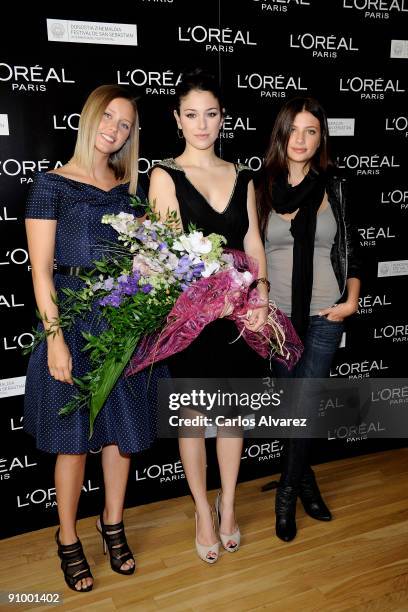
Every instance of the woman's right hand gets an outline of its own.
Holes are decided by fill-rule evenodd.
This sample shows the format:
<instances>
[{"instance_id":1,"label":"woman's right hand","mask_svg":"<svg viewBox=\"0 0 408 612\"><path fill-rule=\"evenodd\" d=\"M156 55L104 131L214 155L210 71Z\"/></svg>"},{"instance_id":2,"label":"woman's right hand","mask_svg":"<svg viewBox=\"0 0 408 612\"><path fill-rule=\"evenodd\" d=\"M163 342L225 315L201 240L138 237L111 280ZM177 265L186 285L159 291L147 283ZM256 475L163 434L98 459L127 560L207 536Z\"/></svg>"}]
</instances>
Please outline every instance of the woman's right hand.
<instances>
[{"instance_id":1,"label":"woman's right hand","mask_svg":"<svg viewBox=\"0 0 408 612\"><path fill-rule=\"evenodd\" d=\"M224 302L224 306L222 311L219 316L219 318L223 318L228 316L232 314L234 310L234 308L233 304L230 303L227 296L225 296Z\"/></svg>"},{"instance_id":2,"label":"woman's right hand","mask_svg":"<svg viewBox=\"0 0 408 612\"><path fill-rule=\"evenodd\" d=\"M50 374L55 380L73 385L72 372L72 359L71 354L62 336L58 335L53 337L49 337L47 341L48 345L48 366Z\"/></svg>"}]
</instances>

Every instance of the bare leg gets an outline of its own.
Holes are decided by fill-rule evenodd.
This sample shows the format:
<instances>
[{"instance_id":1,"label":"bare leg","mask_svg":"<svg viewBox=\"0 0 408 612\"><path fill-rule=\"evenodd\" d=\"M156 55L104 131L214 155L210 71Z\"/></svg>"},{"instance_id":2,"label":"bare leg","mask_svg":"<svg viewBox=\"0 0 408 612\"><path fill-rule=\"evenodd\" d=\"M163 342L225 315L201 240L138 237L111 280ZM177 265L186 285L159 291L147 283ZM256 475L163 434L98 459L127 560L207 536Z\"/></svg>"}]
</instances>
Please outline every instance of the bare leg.
<instances>
[{"instance_id":1,"label":"bare leg","mask_svg":"<svg viewBox=\"0 0 408 612\"><path fill-rule=\"evenodd\" d=\"M102 465L105 488L105 507L103 513L103 520L106 525L111 525L119 523L123 520L123 507L130 466L130 455L120 453L117 445L107 445L102 450ZM122 571L128 569L134 566L134 560L130 559L121 566Z\"/></svg>"},{"instance_id":2,"label":"bare leg","mask_svg":"<svg viewBox=\"0 0 408 612\"><path fill-rule=\"evenodd\" d=\"M83 484L86 458L86 454L58 454L55 466L55 482L60 528L59 537L61 544L67 545L75 543L78 539L76 528L76 518L79 499ZM76 583L76 588L79 590L93 584L92 578L84 578Z\"/></svg>"},{"instance_id":3,"label":"bare leg","mask_svg":"<svg viewBox=\"0 0 408 612\"><path fill-rule=\"evenodd\" d=\"M207 497L206 480L206 450L205 446L204 429L201 437L196 437L192 438L180 437L179 441L180 455L191 493L195 502L198 521L197 538L199 543L203 545L208 546L215 544L218 540L215 534L211 510Z\"/></svg>"},{"instance_id":4,"label":"bare leg","mask_svg":"<svg viewBox=\"0 0 408 612\"><path fill-rule=\"evenodd\" d=\"M220 472L222 492L221 501L221 519L220 531L224 534L232 534L237 528L234 511L235 493L236 485L242 453L243 441L243 437L235 437L223 436L222 433L217 438L217 454Z\"/></svg>"}]
</instances>

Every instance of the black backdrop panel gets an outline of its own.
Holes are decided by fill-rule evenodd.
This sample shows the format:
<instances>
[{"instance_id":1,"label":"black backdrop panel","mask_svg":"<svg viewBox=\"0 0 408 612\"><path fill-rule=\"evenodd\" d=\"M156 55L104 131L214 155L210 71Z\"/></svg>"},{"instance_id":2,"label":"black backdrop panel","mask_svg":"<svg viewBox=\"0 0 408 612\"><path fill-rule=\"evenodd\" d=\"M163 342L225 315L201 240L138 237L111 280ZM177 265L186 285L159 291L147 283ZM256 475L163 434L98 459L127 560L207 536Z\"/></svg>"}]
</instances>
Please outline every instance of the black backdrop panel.
<instances>
[{"instance_id":1,"label":"black backdrop panel","mask_svg":"<svg viewBox=\"0 0 408 612\"><path fill-rule=\"evenodd\" d=\"M226 121L218 146L223 158L248 164L255 172L259 169L276 114L287 98L308 93L317 97L325 106L331 121L333 157L350 175L353 218L359 233L364 263L364 278L360 311L349 323L331 371L331 377L406 376L407 312L402 297L408 274L407 240L408 196L406 144L408 135L407 91L408 87L408 3L404 0L385 0L377 3L354 0L242 0L233 3L226 0L136 0L126 9L40 8L32 15L12 14L2 35L0 51L0 271L1 447L0 472L3 506L4 537L58 523L53 476L54 457L37 451L32 439L22 431L24 379L27 361L20 349L31 342L35 315L23 217L26 195L35 171L44 171L67 162L73 150L80 110L90 90L103 83L130 84L140 97L141 137L140 181L146 189L148 172L155 160L178 154L182 148L172 115L174 88L183 68L203 65L218 75L225 94ZM188 493L175 441L158 440L152 449L133 458L126 502L130 506ZM63 42L68 21L101 23L120 30L119 24L137 24L137 45ZM278 472L281 447L279 440L253 440L245 443L240 478L244 480ZM342 438L317 442L313 461L321 462L400 446L404 441ZM99 452L89 456L79 516L97 515L103 495ZM214 452L209 453L209 487L219 486ZM50 30L55 40L48 40L47 19L55 21Z\"/></svg>"}]
</instances>

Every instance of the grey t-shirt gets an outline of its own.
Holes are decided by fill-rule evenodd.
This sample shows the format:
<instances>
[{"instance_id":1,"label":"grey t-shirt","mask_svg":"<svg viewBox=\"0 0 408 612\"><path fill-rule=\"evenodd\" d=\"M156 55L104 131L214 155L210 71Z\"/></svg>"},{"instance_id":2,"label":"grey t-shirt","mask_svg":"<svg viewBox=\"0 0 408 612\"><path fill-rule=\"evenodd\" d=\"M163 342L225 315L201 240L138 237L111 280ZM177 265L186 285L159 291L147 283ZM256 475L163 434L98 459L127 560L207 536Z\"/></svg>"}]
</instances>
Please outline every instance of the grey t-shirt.
<instances>
[{"instance_id":1,"label":"grey t-shirt","mask_svg":"<svg viewBox=\"0 0 408 612\"><path fill-rule=\"evenodd\" d=\"M272 211L269 218L266 235L265 248L267 261L268 277L271 284L269 296L283 312L289 316L291 315L291 290L293 259L293 246L294 240L290 230L291 222L285 220L279 215ZM313 267L313 285L310 312L311 316L318 314L320 310L332 306L340 297L339 286L331 263L330 254L337 230L337 225L330 204L327 208L317 214Z\"/></svg>"}]
</instances>

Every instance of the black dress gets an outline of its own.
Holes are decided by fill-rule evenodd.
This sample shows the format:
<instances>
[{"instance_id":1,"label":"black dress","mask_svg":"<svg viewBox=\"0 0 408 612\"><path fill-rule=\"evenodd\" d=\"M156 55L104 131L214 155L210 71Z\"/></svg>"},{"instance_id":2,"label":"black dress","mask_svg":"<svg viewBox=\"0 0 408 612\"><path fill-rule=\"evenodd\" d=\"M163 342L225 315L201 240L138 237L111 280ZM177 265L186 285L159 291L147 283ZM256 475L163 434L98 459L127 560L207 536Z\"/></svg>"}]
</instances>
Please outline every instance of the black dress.
<instances>
[{"instance_id":1,"label":"black dress","mask_svg":"<svg viewBox=\"0 0 408 612\"><path fill-rule=\"evenodd\" d=\"M240 335L234 321L223 318L217 320L206 326L197 339L186 349L170 358L167 363L172 377L177 378L246 378L262 376L265 370L265 362L242 338L232 343ZM156 165L166 171L171 177L174 183L184 231L187 231L189 223L193 224L206 235L213 232L223 235L227 241L226 247L244 251L243 241L249 226L247 207L248 184L252 177L252 170L241 164L235 164L236 178L230 198L222 212L216 211L188 179L183 169L172 159L166 159Z\"/></svg>"},{"instance_id":2,"label":"black dress","mask_svg":"<svg viewBox=\"0 0 408 612\"><path fill-rule=\"evenodd\" d=\"M47 345L44 341L31 353L26 380L24 429L36 438L36 447L47 452L73 454L87 452L108 444L117 444L123 453L134 453L146 449L155 441L157 424L156 396L158 378L169 376L165 364L158 364L150 373L150 368L130 377L120 377L96 419L92 437L89 441L89 414L87 410L78 410L68 416L59 416L58 411L76 395L76 387L53 379L49 373L47 365ZM135 214L135 210L130 205L128 189L129 184L121 184L108 191L53 173L38 173L29 195L26 208L26 219L57 219L55 257L56 263L61 265L91 267L93 260L101 259L107 240L115 242L118 236L111 226L100 223L102 216L107 213L117 214L122 211ZM82 335L83 330L97 335L103 324L99 317L98 306L83 319L79 319L70 330L64 330L64 338L73 357L73 375L79 377L91 369L88 354L83 352L85 341ZM54 279L57 295L64 297L60 290L67 287L78 291L83 285L83 281L78 277L56 273Z\"/></svg>"}]
</instances>

